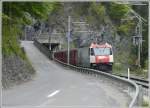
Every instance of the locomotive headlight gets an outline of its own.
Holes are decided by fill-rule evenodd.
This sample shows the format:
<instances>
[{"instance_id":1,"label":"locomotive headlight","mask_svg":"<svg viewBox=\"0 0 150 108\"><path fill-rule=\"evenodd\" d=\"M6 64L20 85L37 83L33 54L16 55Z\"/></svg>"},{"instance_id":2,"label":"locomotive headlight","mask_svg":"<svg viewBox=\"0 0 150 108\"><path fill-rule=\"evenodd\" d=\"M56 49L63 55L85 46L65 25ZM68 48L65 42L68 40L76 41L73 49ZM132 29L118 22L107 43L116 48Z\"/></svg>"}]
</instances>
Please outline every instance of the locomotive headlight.
<instances>
[{"instance_id":1,"label":"locomotive headlight","mask_svg":"<svg viewBox=\"0 0 150 108\"><path fill-rule=\"evenodd\" d=\"M99 56L98 59L100 60L106 58L103 56Z\"/></svg>"},{"instance_id":2,"label":"locomotive headlight","mask_svg":"<svg viewBox=\"0 0 150 108\"><path fill-rule=\"evenodd\" d=\"M105 56L99 56L98 59L99 62L104 62Z\"/></svg>"},{"instance_id":3,"label":"locomotive headlight","mask_svg":"<svg viewBox=\"0 0 150 108\"><path fill-rule=\"evenodd\" d=\"M109 61L109 56L98 56L97 59L98 62L103 63L108 63Z\"/></svg>"}]
</instances>

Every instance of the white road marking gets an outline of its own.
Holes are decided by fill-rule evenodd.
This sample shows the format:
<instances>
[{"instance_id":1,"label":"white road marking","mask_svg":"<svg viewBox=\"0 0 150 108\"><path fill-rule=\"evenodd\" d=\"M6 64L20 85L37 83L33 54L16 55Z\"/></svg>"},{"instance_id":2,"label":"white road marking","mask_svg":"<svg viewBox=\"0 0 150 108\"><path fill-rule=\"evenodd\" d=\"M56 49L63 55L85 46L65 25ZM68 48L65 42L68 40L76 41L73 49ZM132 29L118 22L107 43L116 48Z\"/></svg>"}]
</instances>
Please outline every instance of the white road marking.
<instances>
[{"instance_id":1,"label":"white road marking","mask_svg":"<svg viewBox=\"0 0 150 108\"><path fill-rule=\"evenodd\" d=\"M53 96L60 92L60 90L56 90L56 91L52 93L47 96L48 98Z\"/></svg>"}]
</instances>

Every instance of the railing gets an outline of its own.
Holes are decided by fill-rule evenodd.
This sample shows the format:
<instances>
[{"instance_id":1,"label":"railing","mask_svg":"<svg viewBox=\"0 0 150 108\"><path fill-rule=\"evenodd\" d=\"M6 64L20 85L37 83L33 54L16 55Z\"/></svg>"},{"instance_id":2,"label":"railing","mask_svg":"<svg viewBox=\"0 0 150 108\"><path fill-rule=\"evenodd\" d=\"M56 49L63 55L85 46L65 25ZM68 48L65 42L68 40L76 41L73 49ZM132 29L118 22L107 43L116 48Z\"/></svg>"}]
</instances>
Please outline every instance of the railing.
<instances>
[{"instance_id":1,"label":"railing","mask_svg":"<svg viewBox=\"0 0 150 108\"><path fill-rule=\"evenodd\" d=\"M34 40L34 45L43 53L49 58L52 59L52 52L45 46L40 43L36 40Z\"/></svg>"},{"instance_id":2,"label":"railing","mask_svg":"<svg viewBox=\"0 0 150 108\"><path fill-rule=\"evenodd\" d=\"M112 83L114 83L118 84L118 88L120 86L126 89L128 89L128 94L133 93L134 93L134 95L130 97L132 98L130 104L129 102L129 106L130 108L133 107L133 106L138 104L139 100L139 89L138 85L134 82L130 80L117 76L104 72L92 69L87 68L79 67L65 63L60 61L55 58L54 59L55 61L60 64L63 65L63 66L76 71L83 73L89 74L97 77L98 76L104 77L108 79L106 80L111 80ZM35 40L34 43L39 49L40 51L44 53L47 57L52 58L52 53L47 49L49 48L44 47L42 44Z\"/></svg>"},{"instance_id":3,"label":"railing","mask_svg":"<svg viewBox=\"0 0 150 108\"><path fill-rule=\"evenodd\" d=\"M118 76L113 75L108 73L96 70L87 68L79 67L72 65L69 64L69 65L66 63L60 61L54 58L54 60L66 67L71 69L77 71L89 74L93 75L92 74L95 76L99 75L104 76L112 80L115 80L116 83L116 80L119 80L119 87L120 85L120 84L125 87L129 89L130 87L130 91L133 91L133 88L135 92L134 96L133 96L131 101L129 105L130 108L139 103L138 102L139 89L138 85L132 81L124 78L122 78Z\"/></svg>"}]
</instances>

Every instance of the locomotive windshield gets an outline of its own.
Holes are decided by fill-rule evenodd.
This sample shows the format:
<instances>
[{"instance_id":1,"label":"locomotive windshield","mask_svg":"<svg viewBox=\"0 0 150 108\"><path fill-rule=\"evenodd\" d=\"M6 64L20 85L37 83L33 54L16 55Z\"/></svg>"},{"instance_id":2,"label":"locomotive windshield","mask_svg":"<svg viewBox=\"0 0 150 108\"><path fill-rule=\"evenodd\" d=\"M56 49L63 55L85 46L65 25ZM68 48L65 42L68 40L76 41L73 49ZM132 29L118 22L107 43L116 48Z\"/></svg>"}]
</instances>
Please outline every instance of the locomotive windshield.
<instances>
[{"instance_id":1,"label":"locomotive windshield","mask_svg":"<svg viewBox=\"0 0 150 108\"><path fill-rule=\"evenodd\" d=\"M111 49L109 48L94 48L94 54L97 55L111 55Z\"/></svg>"}]
</instances>

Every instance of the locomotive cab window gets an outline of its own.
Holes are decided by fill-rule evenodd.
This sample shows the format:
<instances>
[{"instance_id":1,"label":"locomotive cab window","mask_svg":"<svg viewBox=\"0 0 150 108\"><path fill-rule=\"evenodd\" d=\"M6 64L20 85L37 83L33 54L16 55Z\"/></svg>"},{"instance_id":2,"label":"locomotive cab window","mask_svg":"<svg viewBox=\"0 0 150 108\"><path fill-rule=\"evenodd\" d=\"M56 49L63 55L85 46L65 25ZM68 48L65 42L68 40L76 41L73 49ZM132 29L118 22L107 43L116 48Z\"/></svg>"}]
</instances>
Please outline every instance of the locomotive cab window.
<instances>
[{"instance_id":1,"label":"locomotive cab window","mask_svg":"<svg viewBox=\"0 0 150 108\"><path fill-rule=\"evenodd\" d=\"M93 48L90 48L90 55L94 55L94 52Z\"/></svg>"},{"instance_id":2,"label":"locomotive cab window","mask_svg":"<svg viewBox=\"0 0 150 108\"><path fill-rule=\"evenodd\" d=\"M111 55L112 51L111 53L111 48L94 48L94 51L95 55Z\"/></svg>"},{"instance_id":3,"label":"locomotive cab window","mask_svg":"<svg viewBox=\"0 0 150 108\"><path fill-rule=\"evenodd\" d=\"M110 47L110 55L112 55L112 49Z\"/></svg>"}]
</instances>

